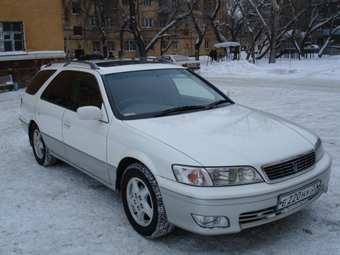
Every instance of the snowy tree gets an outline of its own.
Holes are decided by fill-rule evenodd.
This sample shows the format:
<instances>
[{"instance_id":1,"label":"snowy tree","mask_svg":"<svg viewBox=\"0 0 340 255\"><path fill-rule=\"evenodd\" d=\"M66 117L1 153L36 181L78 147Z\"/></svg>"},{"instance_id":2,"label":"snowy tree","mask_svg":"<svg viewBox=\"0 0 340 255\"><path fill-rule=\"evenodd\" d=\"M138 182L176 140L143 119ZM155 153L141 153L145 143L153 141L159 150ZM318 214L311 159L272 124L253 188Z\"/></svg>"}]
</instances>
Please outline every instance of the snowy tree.
<instances>
[{"instance_id":1,"label":"snowy tree","mask_svg":"<svg viewBox=\"0 0 340 255\"><path fill-rule=\"evenodd\" d=\"M329 33L328 37L326 41L320 50L318 54L318 57L321 58L325 50L330 44L333 40L337 31L340 31L340 25L335 25L336 22L340 16L340 5L337 5L336 7L336 11L333 16L332 14L332 19L330 25Z\"/></svg>"},{"instance_id":2,"label":"snowy tree","mask_svg":"<svg viewBox=\"0 0 340 255\"><path fill-rule=\"evenodd\" d=\"M195 29L198 35L198 37L195 41L195 59L198 60L199 60L199 50L202 43L208 27L207 20L206 20L204 15L196 14L198 13L191 12L190 16L193 23ZM194 0L194 7L197 3L198 5L198 0ZM188 8L190 8L190 3L189 1L187 2Z\"/></svg>"},{"instance_id":3,"label":"snowy tree","mask_svg":"<svg viewBox=\"0 0 340 255\"><path fill-rule=\"evenodd\" d=\"M233 41L239 41L238 38L239 33L241 33L242 28L244 24L245 16L244 18L243 14L240 9L240 5L242 4L242 1L238 0L231 0L227 1L227 7L226 20L227 18L226 24L225 24L230 34L232 42Z\"/></svg>"},{"instance_id":4,"label":"snowy tree","mask_svg":"<svg viewBox=\"0 0 340 255\"><path fill-rule=\"evenodd\" d=\"M154 45L159 39L166 38L176 38L176 32L170 34L168 31L178 25L184 20L189 17L193 10L193 6L196 0L191 2L182 0L177 0L173 3L172 8L167 7L169 6L164 6L164 8L167 8L168 16L169 17L164 26L161 30L156 33L150 41L145 41L143 34L146 32L141 29L139 8L140 2L133 0L129 0L130 22L129 26L130 30L134 37L134 40L137 46L140 57L146 57L148 52ZM166 46L169 47L170 43Z\"/></svg>"},{"instance_id":5,"label":"snowy tree","mask_svg":"<svg viewBox=\"0 0 340 255\"><path fill-rule=\"evenodd\" d=\"M297 48L301 56L305 56L305 50L304 50L306 43L309 39L314 31L321 28L326 26L327 25L331 26L331 25L335 19L339 16L339 7L331 14L326 17L321 16L324 14L324 10L328 5L332 3L332 1L326 0L322 0L317 3L311 5L312 10L311 13L311 17L310 15L308 26L304 32L305 32L303 37L300 43L301 44L297 46ZM330 32L330 37L335 35L332 35ZM334 33L336 32L335 30Z\"/></svg>"},{"instance_id":6,"label":"snowy tree","mask_svg":"<svg viewBox=\"0 0 340 255\"><path fill-rule=\"evenodd\" d=\"M210 23L212 27L218 41L221 42L226 42L227 40L225 36L223 34L222 28L224 24L224 22L222 22L219 20L217 20L217 16L221 8L221 0L214 0L210 1L204 2L204 9L203 11Z\"/></svg>"}]
</instances>

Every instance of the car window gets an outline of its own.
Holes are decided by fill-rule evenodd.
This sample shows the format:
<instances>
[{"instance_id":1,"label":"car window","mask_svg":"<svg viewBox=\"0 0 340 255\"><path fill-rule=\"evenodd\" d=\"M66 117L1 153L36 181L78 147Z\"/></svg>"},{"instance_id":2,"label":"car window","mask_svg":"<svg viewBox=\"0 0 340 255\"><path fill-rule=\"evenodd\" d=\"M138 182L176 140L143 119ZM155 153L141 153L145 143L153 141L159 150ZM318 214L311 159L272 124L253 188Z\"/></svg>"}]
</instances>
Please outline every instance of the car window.
<instances>
[{"instance_id":1,"label":"car window","mask_svg":"<svg viewBox=\"0 0 340 255\"><path fill-rule=\"evenodd\" d=\"M216 101L224 98L208 84L201 80L184 69L171 69L167 70L140 71L105 75L106 83L111 96L112 108L124 119L132 119L148 117L152 117L165 110L177 107L188 106L204 106Z\"/></svg>"},{"instance_id":2,"label":"car window","mask_svg":"<svg viewBox=\"0 0 340 255\"><path fill-rule=\"evenodd\" d=\"M76 74L76 72L72 71L63 71L58 74L52 81L42 94L41 99L49 102L63 107L69 107L70 90L72 82Z\"/></svg>"},{"instance_id":3,"label":"car window","mask_svg":"<svg viewBox=\"0 0 340 255\"><path fill-rule=\"evenodd\" d=\"M56 71L57 70L42 70L35 75L30 82L26 90L26 93L33 95L39 90L42 86Z\"/></svg>"},{"instance_id":4,"label":"car window","mask_svg":"<svg viewBox=\"0 0 340 255\"><path fill-rule=\"evenodd\" d=\"M85 106L95 106L101 109L102 103L102 99L97 81L95 76L89 73L83 72L67 71L63 71L55 77L48 87L46 88L41 97L41 99L45 100L52 103L69 109L75 111L80 107Z\"/></svg>"},{"instance_id":5,"label":"car window","mask_svg":"<svg viewBox=\"0 0 340 255\"><path fill-rule=\"evenodd\" d=\"M89 73L82 72L78 72L73 81L71 87L71 92L69 109L76 111L78 107L87 106L95 106L101 108L102 103L102 99L100 91L97 80L95 76Z\"/></svg>"},{"instance_id":6,"label":"car window","mask_svg":"<svg viewBox=\"0 0 340 255\"><path fill-rule=\"evenodd\" d=\"M164 56L164 58L165 60L173 62L170 56Z\"/></svg>"},{"instance_id":7,"label":"car window","mask_svg":"<svg viewBox=\"0 0 340 255\"><path fill-rule=\"evenodd\" d=\"M189 61L191 60L187 57L182 55L176 55L174 56L173 56L176 61Z\"/></svg>"}]
</instances>

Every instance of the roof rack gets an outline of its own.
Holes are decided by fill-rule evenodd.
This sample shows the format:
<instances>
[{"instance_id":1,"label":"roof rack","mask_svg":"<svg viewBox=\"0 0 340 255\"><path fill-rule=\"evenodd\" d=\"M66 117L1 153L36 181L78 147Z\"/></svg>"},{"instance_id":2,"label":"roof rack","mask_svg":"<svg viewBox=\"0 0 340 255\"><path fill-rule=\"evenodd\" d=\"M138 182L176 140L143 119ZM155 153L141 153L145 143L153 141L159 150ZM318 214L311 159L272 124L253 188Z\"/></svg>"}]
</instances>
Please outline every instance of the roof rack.
<instances>
[{"instance_id":1,"label":"roof rack","mask_svg":"<svg viewBox=\"0 0 340 255\"><path fill-rule=\"evenodd\" d=\"M121 58L110 59L104 60L82 60L84 61L78 60L63 60L51 62L42 67L43 68L51 66L54 64L62 64L64 63L63 67L66 67L72 64L88 65L91 69L97 70L101 68L102 67L108 67L126 65L136 64L165 63L172 63L163 60L151 57L123 57Z\"/></svg>"},{"instance_id":2,"label":"roof rack","mask_svg":"<svg viewBox=\"0 0 340 255\"><path fill-rule=\"evenodd\" d=\"M100 67L95 64L97 63L85 61L66 60L61 60L59 61L54 61L49 63L44 66L44 67L48 67L54 65L52 64L56 64L60 63L58 64L64 63L63 67L64 66L65 67L73 63L80 64L89 65L91 69L100 69Z\"/></svg>"},{"instance_id":3,"label":"roof rack","mask_svg":"<svg viewBox=\"0 0 340 255\"><path fill-rule=\"evenodd\" d=\"M94 61L97 66L104 67L108 67L124 65L139 64L162 63L158 59L151 57L122 57L120 58L111 59L105 60L100 60Z\"/></svg>"}]
</instances>

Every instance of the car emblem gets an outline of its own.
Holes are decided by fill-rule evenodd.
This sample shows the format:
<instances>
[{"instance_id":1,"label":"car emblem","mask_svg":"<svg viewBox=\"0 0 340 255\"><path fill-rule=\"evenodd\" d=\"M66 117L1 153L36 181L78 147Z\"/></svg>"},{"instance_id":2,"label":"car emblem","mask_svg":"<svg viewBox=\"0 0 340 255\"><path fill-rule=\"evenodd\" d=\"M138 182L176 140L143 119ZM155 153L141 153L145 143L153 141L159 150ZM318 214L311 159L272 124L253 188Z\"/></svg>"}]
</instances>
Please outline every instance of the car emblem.
<instances>
[{"instance_id":1,"label":"car emblem","mask_svg":"<svg viewBox=\"0 0 340 255\"><path fill-rule=\"evenodd\" d=\"M294 172L300 171L299 170L298 162L296 161L292 163Z\"/></svg>"}]
</instances>

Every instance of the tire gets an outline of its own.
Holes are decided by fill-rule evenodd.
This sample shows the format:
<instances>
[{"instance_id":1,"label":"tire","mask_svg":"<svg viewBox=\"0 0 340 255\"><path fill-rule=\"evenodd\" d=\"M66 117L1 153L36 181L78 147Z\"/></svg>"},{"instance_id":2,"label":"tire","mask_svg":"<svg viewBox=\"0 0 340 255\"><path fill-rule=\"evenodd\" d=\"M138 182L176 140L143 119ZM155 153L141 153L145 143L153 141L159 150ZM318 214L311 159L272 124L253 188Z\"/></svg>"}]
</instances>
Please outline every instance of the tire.
<instances>
[{"instance_id":1,"label":"tire","mask_svg":"<svg viewBox=\"0 0 340 255\"><path fill-rule=\"evenodd\" d=\"M40 131L36 124L34 123L31 128L30 137L32 145L34 155L36 160L40 165L47 166L56 163L57 159L51 155L48 148L45 144L44 142Z\"/></svg>"},{"instance_id":2,"label":"tire","mask_svg":"<svg viewBox=\"0 0 340 255\"><path fill-rule=\"evenodd\" d=\"M168 222L162 198L156 179L148 169L143 165L139 163L135 163L127 167L127 168L122 177L122 200L125 212L130 223L137 232L148 239L154 239L167 234L171 232L174 228L172 224Z\"/></svg>"}]
</instances>

